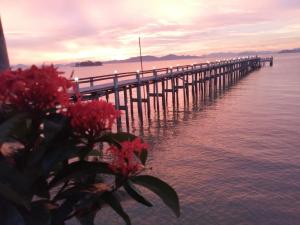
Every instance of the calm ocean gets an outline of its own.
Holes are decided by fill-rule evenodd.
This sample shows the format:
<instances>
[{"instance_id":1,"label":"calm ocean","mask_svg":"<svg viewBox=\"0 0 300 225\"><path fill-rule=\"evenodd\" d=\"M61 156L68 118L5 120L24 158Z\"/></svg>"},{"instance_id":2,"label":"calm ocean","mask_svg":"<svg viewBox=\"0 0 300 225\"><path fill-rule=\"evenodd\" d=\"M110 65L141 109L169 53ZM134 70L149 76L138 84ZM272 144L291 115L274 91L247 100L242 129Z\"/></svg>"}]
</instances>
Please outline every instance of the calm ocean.
<instances>
[{"instance_id":1,"label":"calm ocean","mask_svg":"<svg viewBox=\"0 0 300 225\"><path fill-rule=\"evenodd\" d=\"M180 197L182 213L180 218L176 219L168 208L154 195L147 193L148 198L156 205L152 208L145 207L132 201L125 201L124 206L131 218L134 225L300 225L300 54L283 54L274 56L274 67L267 66L258 71L252 73L219 97L206 103L170 114L163 120L153 119L151 124L146 124L142 133L151 145L150 161L149 166L153 168L148 173L159 177L171 184L177 191ZM75 76L97 75L111 73L115 70L121 71L134 71L139 68L138 62L128 64L111 64L100 67L86 68L76 68ZM106 225L125 224L111 209L105 207L97 217L97 224ZM169 66L179 64L194 63L193 59L188 61L148 62L144 64L146 68ZM69 73L72 68L62 68ZM132 130L137 133L142 131Z\"/></svg>"}]
</instances>

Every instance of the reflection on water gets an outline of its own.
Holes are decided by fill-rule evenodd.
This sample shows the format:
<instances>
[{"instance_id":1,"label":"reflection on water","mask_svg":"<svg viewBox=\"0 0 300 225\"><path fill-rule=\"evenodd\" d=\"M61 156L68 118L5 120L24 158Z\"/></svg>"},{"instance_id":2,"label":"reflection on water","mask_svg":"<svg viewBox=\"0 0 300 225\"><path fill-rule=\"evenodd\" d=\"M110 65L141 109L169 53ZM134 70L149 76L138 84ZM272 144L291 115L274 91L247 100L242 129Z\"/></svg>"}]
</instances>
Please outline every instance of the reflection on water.
<instances>
[{"instance_id":1,"label":"reflection on water","mask_svg":"<svg viewBox=\"0 0 300 225\"><path fill-rule=\"evenodd\" d=\"M275 55L274 68L266 67L249 75L218 98L201 105L174 113L170 111L167 117L159 120L152 119L151 125L143 127L143 135L152 145L150 165L153 169L148 172L165 180L176 188L181 200L182 214L180 218L176 219L160 200L150 193L146 193L154 204L154 208L147 208L132 201L124 202L124 206L132 219L132 223L136 225L201 225L224 225L246 224L261 225L293 225L300 224L300 73L300 54ZM97 224L106 225L125 224L122 220L107 207L97 217Z\"/></svg>"}]
</instances>

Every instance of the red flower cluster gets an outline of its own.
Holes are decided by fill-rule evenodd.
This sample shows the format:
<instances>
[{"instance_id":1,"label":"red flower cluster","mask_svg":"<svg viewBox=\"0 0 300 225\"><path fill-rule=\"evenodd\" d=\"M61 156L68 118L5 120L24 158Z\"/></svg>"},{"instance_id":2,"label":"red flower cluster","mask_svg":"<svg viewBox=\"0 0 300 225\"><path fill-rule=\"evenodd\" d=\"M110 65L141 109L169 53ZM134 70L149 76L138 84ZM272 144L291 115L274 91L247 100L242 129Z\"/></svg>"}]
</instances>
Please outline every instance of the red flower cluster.
<instances>
[{"instance_id":1,"label":"red flower cluster","mask_svg":"<svg viewBox=\"0 0 300 225\"><path fill-rule=\"evenodd\" d=\"M139 158L142 152L143 151L147 151L148 147L148 144L141 142L143 141L139 138L134 139L136 140L130 141L125 141L121 143L121 147L120 149L115 146L111 146L107 149L108 153L112 155L112 159L111 166L112 170L123 175L123 176L127 176L132 175L139 171L143 168L136 156L136 154Z\"/></svg>"},{"instance_id":2,"label":"red flower cluster","mask_svg":"<svg viewBox=\"0 0 300 225\"><path fill-rule=\"evenodd\" d=\"M59 73L54 66L43 66L40 68L33 66L31 68L23 70L9 71L3 72L0 76L0 105L9 105L17 110L42 113L54 108L58 105L65 106L69 104L69 97L67 90L73 86L72 82L68 81L66 78L59 76Z\"/></svg>"},{"instance_id":3,"label":"red flower cluster","mask_svg":"<svg viewBox=\"0 0 300 225\"><path fill-rule=\"evenodd\" d=\"M86 137L90 139L94 139L101 136L103 133L103 131L111 130L112 126L117 118L120 114L120 112L115 110L114 106L110 103L108 103L102 100L97 101L85 102L79 101L70 106L68 110L68 114L71 119L71 125L75 132L81 136Z\"/></svg>"}]
</instances>

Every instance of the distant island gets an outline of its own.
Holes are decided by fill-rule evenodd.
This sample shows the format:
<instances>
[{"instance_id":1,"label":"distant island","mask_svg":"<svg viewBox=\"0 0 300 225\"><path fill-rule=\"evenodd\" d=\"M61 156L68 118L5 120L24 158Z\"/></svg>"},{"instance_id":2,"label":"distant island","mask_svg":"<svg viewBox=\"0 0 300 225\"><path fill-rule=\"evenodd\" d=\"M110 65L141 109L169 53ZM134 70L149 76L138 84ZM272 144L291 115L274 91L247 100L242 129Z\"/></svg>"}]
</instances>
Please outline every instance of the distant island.
<instances>
[{"instance_id":1,"label":"distant island","mask_svg":"<svg viewBox=\"0 0 300 225\"><path fill-rule=\"evenodd\" d=\"M142 56L142 60L145 61L158 61L173 60L186 59L201 58L200 56L184 55L180 55L171 54L164 56L160 57L149 55ZM136 57L132 57L127 59L121 60L114 60L106 61L103 63L121 63L134 62L138 62L140 61L140 57L138 56Z\"/></svg>"},{"instance_id":2,"label":"distant island","mask_svg":"<svg viewBox=\"0 0 300 225\"><path fill-rule=\"evenodd\" d=\"M283 53L300 53L300 48L297 48L293 49L287 49L279 51L278 53L282 54Z\"/></svg>"},{"instance_id":3,"label":"distant island","mask_svg":"<svg viewBox=\"0 0 300 225\"><path fill-rule=\"evenodd\" d=\"M103 64L102 62L98 61L92 62L94 61L87 60L89 61L77 62L73 65L76 67L82 67L97 66L102 66Z\"/></svg>"}]
</instances>

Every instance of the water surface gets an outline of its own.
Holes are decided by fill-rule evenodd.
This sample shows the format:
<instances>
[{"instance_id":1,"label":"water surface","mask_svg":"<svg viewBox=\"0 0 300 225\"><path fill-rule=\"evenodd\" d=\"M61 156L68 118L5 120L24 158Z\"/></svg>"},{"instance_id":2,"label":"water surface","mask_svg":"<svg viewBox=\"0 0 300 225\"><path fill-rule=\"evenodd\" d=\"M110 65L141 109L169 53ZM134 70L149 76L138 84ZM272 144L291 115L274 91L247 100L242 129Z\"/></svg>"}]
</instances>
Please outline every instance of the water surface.
<instances>
[{"instance_id":1,"label":"water surface","mask_svg":"<svg viewBox=\"0 0 300 225\"><path fill-rule=\"evenodd\" d=\"M132 219L132 223L136 225L238 225L295 225L300 224L300 54L284 54L275 56L274 67L265 67L249 75L221 96L198 107L191 107L187 110L180 110L175 117L170 115L164 120L153 120L150 127L144 127L143 133L150 143L152 147L149 166L153 168L149 173L159 177L173 185L180 197L182 213L180 218L176 219L157 197L147 192L148 197L154 203L155 207L147 208L132 201L124 202L124 207ZM108 225L125 224L122 220L108 208L104 208L97 218L98 224Z\"/></svg>"}]
</instances>

